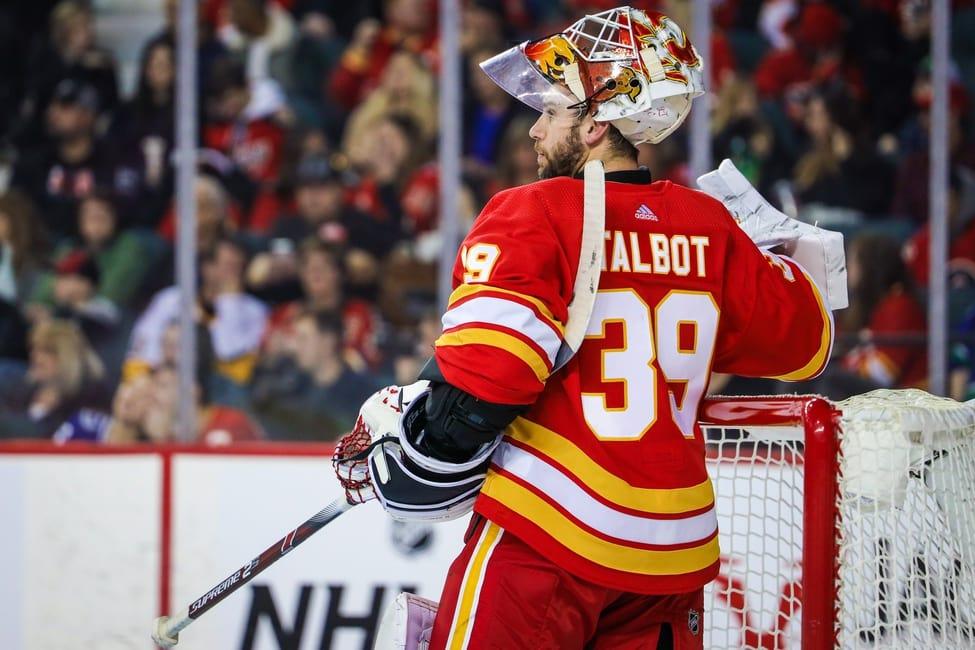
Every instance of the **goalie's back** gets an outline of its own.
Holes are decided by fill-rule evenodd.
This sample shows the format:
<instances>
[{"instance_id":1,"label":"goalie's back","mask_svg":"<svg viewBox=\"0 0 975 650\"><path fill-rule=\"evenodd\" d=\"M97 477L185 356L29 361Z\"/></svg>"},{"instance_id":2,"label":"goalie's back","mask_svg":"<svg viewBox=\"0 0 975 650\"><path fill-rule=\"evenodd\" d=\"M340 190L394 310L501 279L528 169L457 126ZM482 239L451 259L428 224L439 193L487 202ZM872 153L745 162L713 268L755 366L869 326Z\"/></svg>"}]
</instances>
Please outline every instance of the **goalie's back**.
<instances>
[{"instance_id":1,"label":"goalie's back","mask_svg":"<svg viewBox=\"0 0 975 650\"><path fill-rule=\"evenodd\" d=\"M667 182L650 183L645 171L607 173L604 264L585 341L574 358L553 375L552 365L559 349L579 257L584 182L569 178L551 179L501 193L488 204L465 241L455 269L455 287L436 352L437 362L448 382L490 402L534 405L508 428L475 509L578 575L600 584L633 592L674 593L700 588L718 572L717 525L696 414L712 371L803 380L819 373L827 361L831 340L831 317L811 280L795 262L759 251L718 202L704 194Z\"/></svg>"}]
</instances>

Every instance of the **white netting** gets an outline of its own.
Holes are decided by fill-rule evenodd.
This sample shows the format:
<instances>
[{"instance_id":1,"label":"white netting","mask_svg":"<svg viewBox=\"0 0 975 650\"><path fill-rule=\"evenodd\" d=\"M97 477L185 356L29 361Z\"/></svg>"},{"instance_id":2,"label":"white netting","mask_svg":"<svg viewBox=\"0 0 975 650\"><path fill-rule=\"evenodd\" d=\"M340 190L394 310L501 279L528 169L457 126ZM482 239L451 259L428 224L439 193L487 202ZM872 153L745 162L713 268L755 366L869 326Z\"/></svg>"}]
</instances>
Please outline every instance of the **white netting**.
<instances>
[{"instance_id":1,"label":"white netting","mask_svg":"<svg viewBox=\"0 0 975 650\"><path fill-rule=\"evenodd\" d=\"M719 578L705 589L705 648L798 648L800 628L800 594L796 588L801 584L802 521L803 512L802 455L801 435L788 439L775 439L789 434L781 430L778 435L759 435L758 430L710 429L708 468L714 484L719 522L719 540L723 559Z\"/></svg>"},{"instance_id":2,"label":"white netting","mask_svg":"<svg viewBox=\"0 0 975 650\"><path fill-rule=\"evenodd\" d=\"M838 479L840 524L837 531L822 530L823 540L834 534L839 551L836 601L839 648L975 648L975 407L913 391L875 391L838 404L843 411ZM708 427L708 467L715 485L723 563L719 579L706 590L706 648L801 648L801 566L803 546L803 477L806 452L802 439L802 427L750 427L746 421L744 429Z\"/></svg>"},{"instance_id":3,"label":"white netting","mask_svg":"<svg viewBox=\"0 0 975 650\"><path fill-rule=\"evenodd\" d=\"M841 647L928 648L975 648L975 408L915 390L901 391L876 391L844 401L839 406L844 411L840 469L839 600L839 637Z\"/></svg>"}]
</instances>

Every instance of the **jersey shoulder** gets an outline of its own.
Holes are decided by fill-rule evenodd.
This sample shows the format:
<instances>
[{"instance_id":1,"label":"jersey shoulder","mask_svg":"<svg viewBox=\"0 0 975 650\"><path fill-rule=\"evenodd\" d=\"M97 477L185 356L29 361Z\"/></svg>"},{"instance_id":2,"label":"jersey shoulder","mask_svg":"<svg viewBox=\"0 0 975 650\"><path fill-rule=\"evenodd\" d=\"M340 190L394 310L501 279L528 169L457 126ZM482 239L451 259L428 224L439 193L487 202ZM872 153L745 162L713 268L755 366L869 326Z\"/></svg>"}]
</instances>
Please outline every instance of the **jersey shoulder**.
<instances>
[{"instance_id":1,"label":"jersey shoulder","mask_svg":"<svg viewBox=\"0 0 975 650\"><path fill-rule=\"evenodd\" d=\"M702 191L668 181L658 181L653 183L652 187L660 186L659 190L671 204L684 208L687 213L697 219L701 219L728 226L734 225L734 218L720 201Z\"/></svg>"},{"instance_id":2,"label":"jersey shoulder","mask_svg":"<svg viewBox=\"0 0 975 650\"><path fill-rule=\"evenodd\" d=\"M564 198L576 195L581 199L583 190L583 184L581 179L566 177L554 177L556 178L545 179L503 190L494 195L494 199L503 200L517 199L519 200L531 197L537 198Z\"/></svg>"},{"instance_id":3,"label":"jersey shoulder","mask_svg":"<svg viewBox=\"0 0 975 650\"><path fill-rule=\"evenodd\" d=\"M577 220L581 221L583 202L582 182L578 179L564 178L552 178L503 190L497 193L488 201L478 218L475 227L505 228L523 227L532 222L537 227L540 220L549 224L550 228L557 231Z\"/></svg>"}]
</instances>

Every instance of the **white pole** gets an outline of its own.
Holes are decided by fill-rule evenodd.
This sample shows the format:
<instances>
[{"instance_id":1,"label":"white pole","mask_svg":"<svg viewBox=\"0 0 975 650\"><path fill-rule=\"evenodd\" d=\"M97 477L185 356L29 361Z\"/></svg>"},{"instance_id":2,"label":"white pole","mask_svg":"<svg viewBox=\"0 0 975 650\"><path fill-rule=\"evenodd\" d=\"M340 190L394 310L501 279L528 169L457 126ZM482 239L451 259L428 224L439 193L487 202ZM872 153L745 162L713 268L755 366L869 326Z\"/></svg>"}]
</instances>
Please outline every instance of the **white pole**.
<instances>
[{"instance_id":1,"label":"white pole","mask_svg":"<svg viewBox=\"0 0 975 650\"><path fill-rule=\"evenodd\" d=\"M950 23L950 8L948 0L934 0L932 5L931 42L933 64L931 73L933 93L930 118L929 167L929 206L930 242L929 260L928 347L929 391L938 395L946 395L947 357L947 259L948 233L947 201L949 156L948 149L948 70Z\"/></svg>"},{"instance_id":2,"label":"white pole","mask_svg":"<svg viewBox=\"0 0 975 650\"><path fill-rule=\"evenodd\" d=\"M712 169L712 157L710 131L710 101L709 66L711 62L710 46L712 27L710 0L693 0L693 36L691 40L703 63L705 84L708 92L693 100L693 107L690 114L689 146L690 150L690 178L694 179Z\"/></svg>"},{"instance_id":3,"label":"white pole","mask_svg":"<svg viewBox=\"0 0 975 650\"><path fill-rule=\"evenodd\" d=\"M196 290L196 217L195 184L197 161L197 66L196 55L197 33L197 0L180 0L177 35L176 134L176 203L177 213L176 276L180 294L179 402L178 425L178 437L185 442L196 438L196 403L194 390L196 358L195 330Z\"/></svg>"},{"instance_id":4,"label":"white pole","mask_svg":"<svg viewBox=\"0 0 975 650\"><path fill-rule=\"evenodd\" d=\"M445 311L451 290L453 266L460 240L460 230L457 210L461 170L461 72L460 68L461 58L459 42L460 14L458 0L439 0L440 41L439 110L439 206L439 227L442 240L441 256L438 271L438 307Z\"/></svg>"}]
</instances>

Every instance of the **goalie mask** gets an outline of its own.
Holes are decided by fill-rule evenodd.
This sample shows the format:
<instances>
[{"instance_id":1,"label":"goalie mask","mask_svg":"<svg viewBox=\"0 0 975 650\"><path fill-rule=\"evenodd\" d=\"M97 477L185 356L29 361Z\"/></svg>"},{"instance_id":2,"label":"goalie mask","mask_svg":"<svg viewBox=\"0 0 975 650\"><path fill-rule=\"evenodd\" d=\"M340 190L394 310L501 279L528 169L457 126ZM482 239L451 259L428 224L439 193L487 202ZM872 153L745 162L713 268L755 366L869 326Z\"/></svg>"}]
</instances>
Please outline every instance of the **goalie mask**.
<instances>
[{"instance_id":1,"label":"goalie mask","mask_svg":"<svg viewBox=\"0 0 975 650\"><path fill-rule=\"evenodd\" d=\"M612 123L633 145L661 142L683 122L690 110L692 99L704 93L703 63L681 28L670 18L662 14L622 7L584 17L561 33L539 40L522 43L481 63L481 67L492 80L512 96L541 113L549 103L564 104L568 94L589 110L596 121Z\"/></svg>"}]
</instances>

